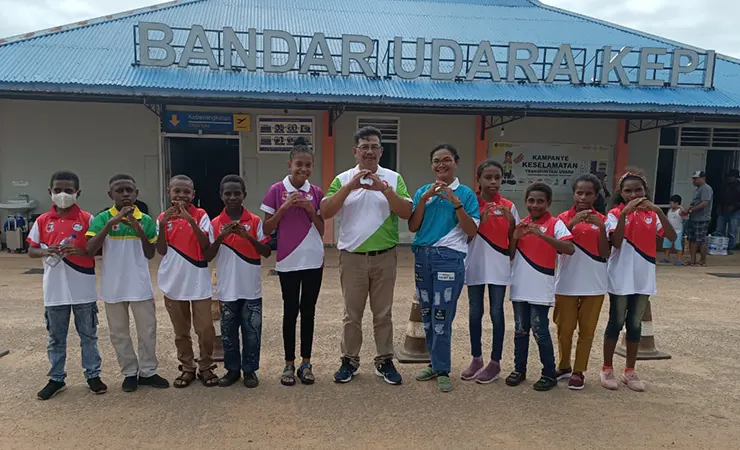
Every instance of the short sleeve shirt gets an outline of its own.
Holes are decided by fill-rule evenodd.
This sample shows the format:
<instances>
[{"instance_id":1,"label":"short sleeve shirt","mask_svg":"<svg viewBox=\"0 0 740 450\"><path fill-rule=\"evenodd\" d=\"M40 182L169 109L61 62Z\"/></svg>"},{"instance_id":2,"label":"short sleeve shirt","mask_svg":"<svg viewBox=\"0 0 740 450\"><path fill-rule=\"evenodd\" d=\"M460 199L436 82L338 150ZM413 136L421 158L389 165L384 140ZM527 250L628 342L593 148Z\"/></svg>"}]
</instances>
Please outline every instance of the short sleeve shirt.
<instances>
[{"instance_id":1,"label":"short sleeve shirt","mask_svg":"<svg viewBox=\"0 0 740 450\"><path fill-rule=\"evenodd\" d=\"M215 260L217 284L215 298L221 301L228 302L243 299L262 299L261 276L261 256L251 242L246 238L233 234L229 234L220 246ZM269 236L264 236L262 219L243 208L239 223L252 237L263 243L269 242ZM225 210L211 222L214 234L220 234L223 227L233 221Z\"/></svg>"},{"instance_id":2,"label":"short sleeve shirt","mask_svg":"<svg viewBox=\"0 0 740 450\"><path fill-rule=\"evenodd\" d=\"M139 236L133 228L122 222L113 226L103 243L102 269L100 291L100 298L107 303L113 303L125 301L140 301L153 299L153 291L149 268L149 261L144 254L142 244ZM102 230L109 221L119 213L118 209L114 206L95 217L90 228L86 234L88 238L95 236ZM156 242L157 236L156 224L152 218L135 208L133 214L134 219L138 221L144 231L149 242Z\"/></svg>"},{"instance_id":3,"label":"short sleeve shirt","mask_svg":"<svg viewBox=\"0 0 740 450\"><path fill-rule=\"evenodd\" d=\"M697 187L694 198L692 201L691 206L695 206L703 201L707 201L710 203L705 208L691 213L690 216L690 220L695 221L707 221L711 220L711 216L713 203L713 189L706 183Z\"/></svg>"},{"instance_id":4,"label":"short sleeve shirt","mask_svg":"<svg viewBox=\"0 0 740 450\"><path fill-rule=\"evenodd\" d=\"M468 237L460 226L453 204L449 200L435 196L427 201L423 219L420 229L416 232L413 243L413 247L444 247L467 254L468 248L467 241ZM475 193L468 187L461 184L457 178L448 186L458 198L467 214L478 224L480 220L480 215L478 203ZM432 185L428 184L418 189L414 197L413 204L415 209L418 205L421 197Z\"/></svg>"},{"instance_id":5,"label":"short sleeve shirt","mask_svg":"<svg viewBox=\"0 0 740 450\"><path fill-rule=\"evenodd\" d=\"M517 302L526 302L538 305L553 306L555 301L555 271L557 259L557 251L544 240L532 234L527 234L518 241L512 267L512 276L510 292L510 300ZM560 219L553 217L549 212L534 222L529 216L522 220L523 223L535 223L540 227L540 231L559 240L568 240L572 239L571 233Z\"/></svg>"},{"instance_id":6,"label":"short sleeve shirt","mask_svg":"<svg viewBox=\"0 0 740 450\"><path fill-rule=\"evenodd\" d=\"M607 291L607 259L600 256L599 243L601 232L598 226L590 223L579 222L570 230L575 248L574 255L560 254L556 274L556 294L568 296L589 296L604 295ZM574 206L570 209L557 216L566 225L578 214ZM606 216L594 211L593 212L602 222L606 223Z\"/></svg>"},{"instance_id":7,"label":"short sleeve shirt","mask_svg":"<svg viewBox=\"0 0 740 450\"><path fill-rule=\"evenodd\" d=\"M180 300L185 301L207 299L212 298L212 286L210 272L202 249L191 226L186 219L177 217L169 221L166 226L166 237L168 250L161 262L158 272L158 284L164 295L171 300ZM188 208L189 213L195 220L199 227L209 238L210 242L214 241L213 231L210 220L205 210L196 207L191 204ZM160 222L165 213L161 213L157 221L157 229L159 233ZM160 235L157 239L163 239Z\"/></svg>"},{"instance_id":8,"label":"short sleeve shirt","mask_svg":"<svg viewBox=\"0 0 740 450\"><path fill-rule=\"evenodd\" d=\"M663 237L663 228L655 212L639 210L626 217L624 237L622 245L619 249L613 247L608 263L608 292L617 295L630 295L634 294L653 295L657 293L655 264L656 258L656 235ZM610 235L616 230L618 218L626 205L622 204L609 212L607 220L607 229Z\"/></svg>"},{"instance_id":9,"label":"short sleeve shirt","mask_svg":"<svg viewBox=\"0 0 740 450\"><path fill-rule=\"evenodd\" d=\"M481 220L477 234L468 245L468 254L465 260L466 270L466 286L490 284L505 286L509 284L511 273L511 264L509 248L509 241L510 221L502 214L490 214L485 221L483 218L485 209L491 206L502 206L508 208L513 215L515 224L520 221L516 207L511 201L498 194L489 202L485 202L479 194L477 198Z\"/></svg>"},{"instance_id":10,"label":"short sleeve shirt","mask_svg":"<svg viewBox=\"0 0 740 450\"><path fill-rule=\"evenodd\" d=\"M321 268L324 263L324 244L321 236L307 211L297 206L291 206L281 218L277 228L277 248L276 271L281 272L286 272ZM280 208L290 194L297 192L312 204L320 215L320 204L324 194L320 188L306 181L300 189L296 189L291 183L288 175L283 180L275 184L268 190L260 209L266 213L274 215Z\"/></svg>"},{"instance_id":11,"label":"short sleeve shirt","mask_svg":"<svg viewBox=\"0 0 740 450\"><path fill-rule=\"evenodd\" d=\"M43 278L44 306L54 306L83 304L97 301L97 295L94 256L68 256L54 266L49 265L44 259L44 274ZM59 244L66 239L79 248L87 248L87 242L85 235L89 229L93 219L91 214L74 205L65 216L59 216L55 205L50 211L39 216L35 222L27 238L29 245L36 248L46 248Z\"/></svg>"},{"instance_id":12,"label":"short sleeve shirt","mask_svg":"<svg viewBox=\"0 0 740 450\"><path fill-rule=\"evenodd\" d=\"M340 232L337 249L360 253L384 250L394 247L399 244L398 216L391 211L388 201L383 193L366 189L357 189L351 192L340 209L338 215ZM391 170L379 166L375 174L395 192L401 198L411 201L406 185L401 175ZM334 195L342 186L346 184L360 171L359 165L336 176L327 191L326 197Z\"/></svg>"}]
</instances>

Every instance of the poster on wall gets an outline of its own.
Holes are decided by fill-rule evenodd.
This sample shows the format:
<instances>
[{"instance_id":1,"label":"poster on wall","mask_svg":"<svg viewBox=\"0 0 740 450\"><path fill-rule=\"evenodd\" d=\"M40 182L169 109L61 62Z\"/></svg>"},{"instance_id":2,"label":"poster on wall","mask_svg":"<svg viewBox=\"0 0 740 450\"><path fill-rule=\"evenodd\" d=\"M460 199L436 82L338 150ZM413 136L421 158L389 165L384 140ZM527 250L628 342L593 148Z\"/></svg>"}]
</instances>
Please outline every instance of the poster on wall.
<instances>
[{"instance_id":1,"label":"poster on wall","mask_svg":"<svg viewBox=\"0 0 740 450\"><path fill-rule=\"evenodd\" d=\"M614 146L604 145L562 144L550 143L518 143L492 142L490 148L489 156L502 163L504 170L501 192L512 192L525 191L530 184L541 182L550 186L554 192L571 192L572 181L581 174L601 172L609 173L608 168L610 158L614 150Z\"/></svg>"},{"instance_id":2,"label":"poster on wall","mask_svg":"<svg viewBox=\"0 0 740 450\"><path fill-rule=\"evenodd\" d=\"M307 142L309 147L313 149L314 118L310 116L258 116L257 120L258 132L259 152L264 153L281 153L290 152L296 139L302 136Z\"/></svg>"}]
</instances>

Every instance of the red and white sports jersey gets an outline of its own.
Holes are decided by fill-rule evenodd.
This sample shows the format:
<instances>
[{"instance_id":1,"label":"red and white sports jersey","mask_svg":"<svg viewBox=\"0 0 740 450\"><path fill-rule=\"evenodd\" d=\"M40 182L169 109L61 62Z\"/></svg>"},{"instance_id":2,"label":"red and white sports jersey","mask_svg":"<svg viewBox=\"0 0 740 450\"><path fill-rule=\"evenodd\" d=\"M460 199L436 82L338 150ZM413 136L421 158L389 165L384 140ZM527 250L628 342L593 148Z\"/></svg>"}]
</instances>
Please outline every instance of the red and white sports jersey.
<instances>
[{"instance_id":1,"label":"red and white sports jersey","mask_svg":"<svg viewBox=\"0 0 740 450\"><path fill-rule=\"evenodd\" d=\"M215 298L221 301L228 302L243 299L258 299L262 297L261 278L261 256L249 240L245 238L234 234L229 234L220 246L215 260L216 268L217 286ZM263 226L261 218L251 213L243 207L240 223L249 234L262 243L269 243L270 237L263 234ZM222 227L233 221L225 210L211 222L215 234L220 234Z\"/></svg>"},{"instance_id":2,"label":"red and white sports jersey","mask_svg":"<svg viewBox=\"0 0 740 450\"><path fill-rule=\"evenodd\" d=\"M542 239L532 234L527 234L518 241L515 257L513 261L510 294L510 300L549 306L554 305L555 285L554 279L557 256L557 251L550 245ZM529 216L522 220L523 224L532 222L538 225L543 233L560 240L568 240L572 239L571 233L560 219L553 217L549 212L533 222Z\"/></svg>"},{"instance_id":3,"label":"red and white sports jersey","mask_svg":"<svg viewBox=\"0 0 740 450\"><path fill-rule=\"evenodd\" d=\"M491 214L487 220L480 223L477 234L468 245L468 252L465 261L466 271L465 284L470 286L488 284L501 285L505 286L509 284L511 273L511 261L509 251L509 231L510 225L509 221L504 215L500 214ZM509 200L502 197L498 192L490 202L486 203L478 194L478 201L482 218L486 209L490 205L507 207L511 212L516 224L520 220L515 205Z\"/></svg>"},{"instance_id":4,"label":"red and white sports jersey","mask_svg":"<svg viewBox=\"0 0 740 450\"><path fill-rule=\"evenodd\" d=\"M600 256L599 251L599 239L601 232L596 225L579 221L571 230L572 240L575 246L575 253L571 255L560 254L556 274L556 294L571 296L591 296L607 294L607 259ZM571 209L562 213L557 217L567 225L577 213L574 206ZM591 213L597 215L606 225L606 216L594 211Z\"/></svg>"},{"instance_id":5,"label":"red and white sports jersey","mask_svg":"<svg viewBox=\"0 0 740 450\"><path fill-rule=\"evenodd\" d=\"M212 297L212 286L210 272L201 247L193 230L187 220L179 217L168 221L166 228L166 237L168 249L160 264L158 272L158 284L165 296L172 300L180 300L184 301L208 299ZM188 208L189 213L199 225L200 229L208 236L211 244L214 240L210 219L203 209L197 208L191 204ZM157 229L159 234L160 221L164 213L157 218Z\"/></svg>"},{"instance_id":6,"label":"red and white sports jersey","mask_svg":"<svg viewBox=\"0 0 740 450\"><path fill-rule=\"evenodd\" d=\"M44 259L43 289L44 293L44 306L72 305L88 303L97 301L97 295L94 257L86 256L68 256L54 266L49 266ZM80 248L87 248L87 240L85 236L93 220L93 216L87 212L74 205L64 217L59 216L54 205L49 212L41 215L35 222L27 238L28 245L38 248L46 248L60 243L65 239L74 235L71 243Z\"/></svg>"},{"instance_id":7,"label":"red and white sports jersey","mask_svg":"<svg viewBox=\"0 0 740 450\"><path fill-rule=\"evenodd\" d=\"M636 294L653 295L657 293L655 264L656 256L656 236L663 236L663 228L655 212L639 210L626 216L624 239L620 250L613 247L608 263L608 292L617 295L627 295ZM609 234L613 233L617 227L618 219L626 205L622 204L618 207L613 209L608 213L607 228Z\"/></svg>"}]
</instances>

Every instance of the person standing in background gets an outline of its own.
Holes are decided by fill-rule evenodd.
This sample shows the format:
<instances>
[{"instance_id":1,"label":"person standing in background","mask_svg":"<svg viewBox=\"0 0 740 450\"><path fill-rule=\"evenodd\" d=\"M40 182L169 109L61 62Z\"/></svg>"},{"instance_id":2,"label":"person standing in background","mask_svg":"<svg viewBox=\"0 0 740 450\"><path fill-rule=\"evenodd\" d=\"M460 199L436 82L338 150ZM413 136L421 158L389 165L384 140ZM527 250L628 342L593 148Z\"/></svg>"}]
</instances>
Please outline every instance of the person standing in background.
<instances>
[{"instance_id":1,"label":"person standing in background","mask_svg":"<svg viewBox=\"0 0 740 450\"><path fill-rule=\"evenodd\" d=\"M687 235L690 245L690 255L691 259L688 265L697 265L696 258L698 252L700 252L701 258L698 264L705 267L708 250L707 245L707 239L711 216L714 192L712 188L706 182L706 175L704 171L698 171L693 174L692 179L693 183L696 188L695 195L687 211L689 215L689 224Z\"/></svg>"},{"instance_id":2,"label":"person standing in background","mask_svg":"<svg viewBox=\"0 0 740 450\"><path fill-rule=\"evenodd\" d=\"M737 233L740 226L740 180L740 171L733 169L728 173L724 184L720 193L716 232L717 230L729 239L728 253L731 254L731 250L735 249L737 244Z\"/></svg>"},{"instance_id":3,"label":"person standing in background","mask_svg":"<svg viewBox=\"0 0 740 450\"><path fill-rule=\"evenodd\" d=\"M605 215L607 210L607 203L611 196L606 184L607 180L607 174L604 172L597 172L594 174L600 182L601 187L599 191L596 199L593 205L593 209L603 215Z\"/></svg>"}]
</instances>

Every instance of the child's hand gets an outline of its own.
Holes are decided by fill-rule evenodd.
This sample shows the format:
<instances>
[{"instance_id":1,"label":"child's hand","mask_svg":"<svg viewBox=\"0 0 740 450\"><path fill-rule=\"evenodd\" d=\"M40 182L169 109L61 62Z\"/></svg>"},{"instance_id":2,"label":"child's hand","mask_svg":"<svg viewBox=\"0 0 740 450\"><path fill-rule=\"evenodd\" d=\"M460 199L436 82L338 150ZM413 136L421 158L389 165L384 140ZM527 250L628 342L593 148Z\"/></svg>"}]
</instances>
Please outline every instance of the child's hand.
<instances>
[{"instance_id":1,"label":"child's hand","mask_svg":"<svg viewBox=\"0 0 740 450\"><path fill-rule=\"evenodd\" d=\"M644 200L639 206L639 209L643 209L651 211L656 212L662 211L660 207L656 206L655 204L648 200Z\"/></svg>"},{"instance_id":2,"label":"child's hand","mask_svg":"<svg viewBox=\"0 0 740 450\"><path fill-rule=\"evenodd\" d=\"M592 210L588 209L589 210L584 210L579 212L573 217L572 221L576 223L583 222L587 222L587 220L590 216L592 214Z\"/></svg>"},{"instance_id":3,"label":"child's hand","mask_svg":"<svg viewBox=\"0 0 740 450\"><path fill-rule=\"evenodd\" d=\"M74 256L87 256L87 249L78 247L71 243L63 246L62 245L60 253L63 257Z\"/></svg>"},{"instance_id":4,"label":"child's hand","mask_svg":"<svg viewBox=\"0 0 740 450\"><path fill-rule=\"evenodd\" d=\"M637 210L639 205L647 199L643 196L642 198L638 198L633 200L628 203L622 212L622 215L627 215L631 214Z\"/></svg>"},{"instance_id":5,"label":"child's hand","mask_svg":"<svg viewBox=\"0 0 740 450\"><path fill-rule=\"evenodd\" d=\"M531 231L528 226L529 224L522 222L521 222L514 228L513 239L517 240L531 233Z\"/></svg>"},{"instance_id":6,"label":"child's hand","mask_svg":"<svg viewBox=\"0 0 740 450\"><path fill-rule=\"evenodd\" d=\"M301 198L301 195L297 191L292 193L286 198L281 206L281 209L285 209L286 210L295 205L297 201Z\"/></svg>"},{"instance_id":7,"label":"child's hand","mask_svg":"<svg viewBox=\"0 0 740 450\"><path fill-rule=\"evenodd\" d=\"M162 223L165 223L179 216L179 209L174 204L172 207L168 208L165 212L162 217Z\"/></svg>"},{"instance_id":8,"label":"child's hand","mask_svg":"<svg viewBox=\"0 0 740 450\"><path fill-rule=\"evenodd\" d=\"M130 206L126 206L120 209L118 213L109 221L114 225L122 222L126 222L126 217L133 214L134 209Z\"/></svg>"},{"instance_id":9,"label":"child's hand","mask_svg":"<svg viewBox=\"0 0 740 450\"><path fill-rule=\"evenodd\" d=\"M312 215L315 213L315 209L311 202L305 198L303 197L302 197L297 200L296 199L295 205L305 210L310 214Z\"/></svg>"},{"instance_id":10,"label":"child's hand","mask_svg":"<svg viewBox=\"0 0 740 450\"><path fill-rule=\"evenodd\" d=\"M594 214L589 214L585 221L587 223L589 223L595 225L601 229L605 229L605 225L604 223L600 218L600 217Z\"/></svg>"},{"instance_id":11,"label":"child's hand","mask_svg":"<svg viewBox=\"0 0 740 450\"><path fill-rule=\"evenodd\" d=\"M540 237L544 235L544 234L540 229L540 227L536 224L531 222L527 224L527 230L532 234L538 237Z\"/></svg>"}]
</instances>

